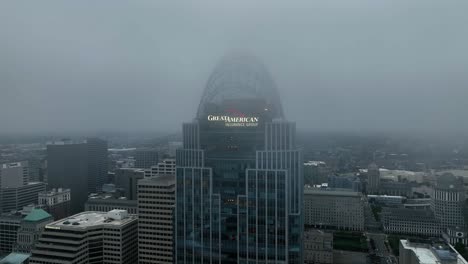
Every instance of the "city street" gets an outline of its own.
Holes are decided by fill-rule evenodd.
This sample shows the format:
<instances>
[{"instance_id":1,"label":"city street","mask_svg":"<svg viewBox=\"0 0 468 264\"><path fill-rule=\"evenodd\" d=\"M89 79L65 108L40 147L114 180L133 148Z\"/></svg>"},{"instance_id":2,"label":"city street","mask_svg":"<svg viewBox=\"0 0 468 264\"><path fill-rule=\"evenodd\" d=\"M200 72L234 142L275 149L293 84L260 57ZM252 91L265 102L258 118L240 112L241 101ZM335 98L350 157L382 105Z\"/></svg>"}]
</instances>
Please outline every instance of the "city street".
<instances>
[{"instance_id":1,"label":"city street","mask_svg":"<svg viewBox=\"0 0 468 264\"><path fill-rule=\"evenodd\" d=\"M369 252L371 254L373 253L378 256L384 259L383 263L390 264L397 264L397 258L392 254L391 250L388 246L388 243L386 243L387 239L387 235L380 233L366 233L366 237L367 237L370 245L372 244L373 243L369 241L374 241L375 250L370 246Z\"/></svg>"}]
</instances>

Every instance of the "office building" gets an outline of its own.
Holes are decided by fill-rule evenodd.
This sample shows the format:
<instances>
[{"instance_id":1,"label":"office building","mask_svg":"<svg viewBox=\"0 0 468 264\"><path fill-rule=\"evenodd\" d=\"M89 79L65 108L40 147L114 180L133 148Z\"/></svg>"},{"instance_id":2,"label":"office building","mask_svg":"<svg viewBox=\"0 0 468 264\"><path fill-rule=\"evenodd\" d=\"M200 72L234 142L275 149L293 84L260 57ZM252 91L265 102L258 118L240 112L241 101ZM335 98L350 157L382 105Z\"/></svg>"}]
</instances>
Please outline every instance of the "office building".
<instances>
[{"instance_id":1,"label":"office building","mask_svg":"<svg viewBox=\"0 0 468 264\"><path fill-rule=\"evenodd\" d=\"M39 238L45 226L53 221L53 217L42 209L36 208L31 208L29 213L22 220L20 226L18 230L16 243L14 245L14 251L24 253L30 253L33 247Z\"/></svg>"},{"instance_id":2,"label":"office building","mask_svg":"<svg viewBox=\"0 0 468 264\"><path fill-rule=\"evenodd\" d=\"M384 195L399 196L411 197L412 195L412 188L411 184L403 182L386 181L386 182L381 181L380 184L379 190L372 193L376 193Z\"/></svg>"},{"instance_id":3,"label":"office building","mask_svg":"<svg viewBox=\"0 0 468 264\"><path fill-rule=\"evenodd\" d=\"M14 212L10 213L4 213L0 215L0 255L11 253L13 249L13 245L16 244L18 231L21 225L21 221L23 217L20 212Z\"/></svg>"},{"instance_id":4,"label":"office building","mask_svg":"<svg viewBox=\"0 0 468 264\"><path fill-rule=\"evenodd\" d=\"M57 142L47 146L48 184L48 188L66 188L71 190L71 208L73 213L75 213L83 211L83 206L87 199L89 193L95 193L100 191L104 183L107 176L107 142L99 139L88 139L87 141L79 143L67 142Z\"/></svg>"},{"instance_id":5,"label":"office building","mask_svg":"<svg viewBox=\"0 0 468 264\"><path fill-rule=\"evenodd\" d=\"M125 197L121 197L117 198L111 195L107 194L96 194L90 196L88 200L85 204L85 211L93 211L106 212L117 209L121 210L125 210L131 214L137 214L138 212L137 204L137 200L129 200Z\"/></svg>"},{"instance_id":6,"label":"office building","mask_svg":"<svg viewBox=\"0 0 468 264\"><path fill-rule=\"evenodd\" d=\"M304 236L304 264L333 264L333 234L324 232L316 229L313 229L305 231Z\"/></svg>"},{"instance_id":7,"label":"office building","mask_svg":"<svg viewBox=\"0 0 468 264\"><path fill-rule=\"evenodd\" d=\"M25 206L31 204L37 204L37 194L45 189L45 184L38 182L29 182L29 166L27 160L22 162L18 162L3 164L0 165L0 213L5 212L20 210Z\"/></svg>"},{"instance_id":8,"label":"office building","mask_svg":"<svg viewBox=\"0 0 468 264\"><path fill-rule=\"evenodd\" d=\"M419 198L415 199L407 199L405 203L403 205L404 208L412 209L431 210L431 203L432 199L430 198Z\"/></svg>"},{"instance_id":9,"label":"office building","mask_svg":"<svg viewBox=\"0 0 468 264\"><path fill-rule=\"evenodd\" d=\"M417 241L404 240L400 240L399 249L399 264L468 264L468 262L450 246L445 244L433 244L429 242Z\"/></svg>"},{"instance_id":10,"label":"office building","mask_svg":"<svg viewBox=\"0 0 468 264\"><path fill-rule=\"evenodd\" d=\"M31 247L37 239L45 225L52 221L52 217L41 209L36 208L32 206L26 206L21 210L0 214L0 255L7 254L13 251L28 252L30 251Z\"/></svg>"},{"instance_id":11,"label":"office building","mask_svg":"<svg viewBox=\"0 0 468 264\"><path fill-rule=\"evenodd\" d=\"M175 175L159 175L161 176L139 180L138 185L138 207L139 223L138 236L139 264L164 263L174 263L173 240L174 235L173 230L173 218L175 203Z\"/></svg>"},{"instance_id":12,"label":"office building","mask_svg":"<svg viewBox=\"0 0 468 264\"><path fill-rule=\"evenodd\" d=\"M440 224L435 218L433 213L429 210L417 210L402 208L384 208L381 213L382 217L383 228L385 233L400 234L419 236L430 237L437 237L441 235L441 231Z\"/></svg>"},{"instance_id":13,"label":"office building","mask_svg":"<svg viewBox=\"0 0 468 264\"><path fill-rule=\"evenodd\" d=\"M157 164L159 160L159 155L157 150L153 149L137 149L135 153L135 165L134 163L135 168L146 169L148 169Z\"/></svg>"},{"instance_id":14,"label":"office building","mask_svg":"<svg viewBox=\"0 0 468 264\"><path fill-rule=\"evenodd\" d=\"M358 231L364 230L364 198L362 194L358 192L335 190L330 190L314 188L306 188L304 191L304 205L305 225L310 227L323 228L330 228L343 230Z\"/></svg>"},{"instance_id":15,"label":"office building","mask_svg":"<svg viewBox=\"0 0 468 264\"><path fill-rule=\"evenodd\" d=\"M177 152L176 183L176 263L303 263L302 251L303 217L302 209L303 189L303 164L301 151L297 148L295 140L296 135L295 124L285 120L278 93L273 81L264 66L253 58L243 55L226 57L218 66L209 79L195 119L190 123L183 124L183 148Z\"/></svg>"},{"instance_id":16,"label":"office building","mask_svg":"<svg viewBox=\"0 0 468 264\"><path fill-rule=\"evenodd\" d=\"M122 168L115 171L115 188L122 191L125 197L130 200L137 200L137 186L138 180L143 179L145 175L145 171L142 169L126 168Z\"/></svg>"},{"instance_id":17,"label":"office building","mask_svg":"<svg viewBox=\"0 0 468 264\"><path fill-rule=\"evenodd\" d=\"M30 182L25 185L18 187L4 188L0 189L0 212L8 212L12 211L21 210L25 206L38 203L38 193L46 191L46 184L41 182Z\"/></svg>"},{"instance_id":18,"label":"office building","mask_svg":"<svg viewBox=\"0 0 468 264\"><path fill-rule=\"evenodd\" d=\"M360 192L362 189L362 185L360 180L358 176L352 175L344 175L342 176L330 175L327 180L328 186L329 188L338 189L347 189L351 190L355 192Z\"/></svg>"},{"instance_id":19,"label":"office building","mask_svg":"<svg viewBox=\"0 0 468 264\"><path fill-rule=\"evenodd\" d=\"M152 166L150 169L145 171L145 177L156 177L160 175L174 175L175 177L176 169L176 163L175 159L164 159L163 161L158 163L156 166Z\"/></svg>"},{"instance_id":20,"label":"office building","mask_svg":"<svg viewBox=\"0 0 468 264\"><path fill-rule=\"evenodd\" d=\"M437 178L432 199L431 206L436 218L440 223L443 230L450 227L465 227L464 212L463 212L465 204L465 192L463 182L452 174L445 174Z\"/></svg>"},{"instance_id":21,"label":"office building","mask_svg":"<svg viewBox=\"0 0 468 264\"><path fill-rule=\"evenodd\" d=\"M29 166L27 160L22 162L18 162L3 164L0 165L0 189L9 188L16 188L21 187L25 185L29 182Z\"/></svg>"},{"instance_id":22,"label":"office building","mask_svg":"<svg viewBox=\"0 0 468 264\"><path fill-rule=\"evenodd\" d=\"M137 217L134 215L129 215L125 210L114 210L109 212L84 212L52 223L46 226L35 247L32 251L32 255L30 259L30 264L50 264L54 263L69 264L73 263L120 264L132 264L138 262L137 251Z\"/></svg>"},{"instance_id":23,"label":"office building","mask_svg":"<svg viewBox=\"0 0 468 264\"><path fill-rule=\"evenodd\" d=\"M380 195L367 195L368 201L372 203L374 203L381 206L396 207L401 207L406 200L406 198L402 196L381 195Z\"/></svg>"},{"instance_id":24,"label":"office building","mask_svg":"<svg viewBox=\"0 0 468 264\"><path fill-rule=\"evenodd\" d=\"M466 229L458 227L451 227L444 230L443 229L442 236L445 241L452 245L457 245L455 244L460 243L466 246L468 245L468 233Z\"/></svg>"},{"instance_id":25,"label":"office building","mask_svg":"<svg viewBox=\"0 0 468 264\"><path fill-rule=\"evenodd\" d=\"M330 176L331 172L330 168L328 167L327 166L325 162L321 161L309 161L304 163L304 180L306 184L312 185L316 185L328 182L328 177Z\"/></svg>"},{"instance_id":26,"label":"office building","mask_svg":"<svg viewBox=\"0 0 468 264\"><path fill-rule=\"evenodd\" d=\"M373 163L369 165L367 172L368 180L367 187L367 191L369 194L378 193L380 185L380 172L378 166L374 163Z\"/></svg>"},{"instance_id":27,"label":"office building","mask_svg":"<svg viewBox=\"0 0 468 264\"><path fill-rule=\"evenodd\" d=\"M53 188L52 190L39 193L38 202L38 206L53 216L54 219L57 220L67 217L71 215L71 193L70 189L59 188L57 189Z\"/></svg>"}]
</instances>

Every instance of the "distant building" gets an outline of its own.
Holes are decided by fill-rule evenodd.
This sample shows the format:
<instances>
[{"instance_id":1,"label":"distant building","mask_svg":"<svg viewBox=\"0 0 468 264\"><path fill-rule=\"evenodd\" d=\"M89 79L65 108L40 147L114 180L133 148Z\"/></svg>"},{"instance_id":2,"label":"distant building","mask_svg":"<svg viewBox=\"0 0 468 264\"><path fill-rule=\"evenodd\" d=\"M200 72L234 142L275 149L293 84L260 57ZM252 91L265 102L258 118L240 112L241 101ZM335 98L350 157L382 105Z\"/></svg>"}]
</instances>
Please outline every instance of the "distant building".
<instances>
[{"instance_id":1,"label":"distant building","mask_svg":"<svg viewBox=\"0 0 468 264\"><path fill-rule=\"evenodd\" d=\"M468 264L468 262L464 260L462 256L456 252L453 248L448 245L438 244L433 244L425 242L418 242L407 240L400 240L399 251L399 264Z\"/></svg>"},{"instance_id":2,"label":"distant building","mask_svg":"<svg viewBox=\"0 0 468 264\"><path fill-rule=\"evenodd\" d=\"M404 208L413 209L431 210L431 198L421 198L417 199L407 199L406 201L403 205Z\"/></svg>"},{"instance_id":3,"label":"distant building","mask_svg":"<svg viewBox=\"0 0 468 264\"><path fill-rule=\"evenodd\" d=\"M443 229L451 227L459 227L464 228L465 226L464 214L463 212L466 200L464 187L462 181L451 174L446 174L438 177L434 189L431 206L437 220L439 220Z\"/></svg>"},{"instance_id":4,"label":"distant building","mask_svg":"<svg viewBox=\"0 0 468 264\"><path fill-rule=\"evenodd\" d=\"M116 189L122 189L125 197L130 200L137 200L137 184L138 180L143 179L145 175L145 171L143 169L125 168L115 170L115 185Z\"/></svg>"},{"instance_id":5,"label":"distant building","mask_svg":"<svg viewBox=\"0 0 468 264\"><path fill-rule=\"evenodd\" d=\"M173 225L173 219L175 203L175 175L161 176L143 179L138 182L138 202L139 226L138 233L139 263L143 264L156 263L174 263L173 240L174 242Z\"/></svg>"},{"instance_id":6,"label":"distant building","mask_svg":"<svg viewBox=\"0 0 468 264\"><path fill-rule=\"evenodd\" d=\"M22 162L17 162L4 164L0 164L0 189L9 188L17 188L21 187L25 185L29 182L29 166L27 160Z\"/></svg>"},{"instance_id":7,"label":"distant building","mask_svg":"<svg viewBox=\"0 0 468 264\"><path fill-rule=\"evenodd\" d=\"M135 165L134 163L135 168L146 169L148 169L157 164L159 160L159 155L157 150L153 149L137 149L135 153Z\"/></svg>"},{"instance_id":8,"label":"distant building","mask_svg":"<svg viewBox=\"0 0 468 264\"><path fill-rule=\"evenodd\" d=\"M134 215L129 215L125 210L114 210L109 212L84 212L52 223L46 226L36 246L32 251L32 255L30 259L30 264L63 263L112 263L119 264L138 263L137 232L137 217ZM49 242L54 240L54 244Z\"/></svg>"},{"instance_id":9,"label":"distant building","mask_svg":"<svg viewBox=\"0 0 468 264\"><path fill-rule=\"evenodd\" d=\"M380 182L380 186L379 191L374 192L377 193L387 195L400 196L411 197L412 195L412 188L411 184L403 182L398 182L389 181L385 182Z\"/></svg>"},{"instance_id":10,"label":"distant building","mask_svg":"<svg viewBox=\"0 0 468 264\"><path fill-rule=\"evenodd\" d=\"M329 189L330 188L348 189L353 191L358 192L362 191L362 187L360 179L356 176L352 175L353 176L345 176L329 175L327 181Z\"/></svg>"},{"instance_id":11,"label":"distant building","mask_svg":"<svg viewBox=\"0 0 468 264\"><path fill-rule=\"evenodd\" d=\"M39 193L38 203L39 207L40 207L52 215L55 220L59 220L63 218L67 217L71 215L71 193L70 189L59 188L57 189L52 189L52 190Z\"/></svg>"},{"instance_id":12,"label":"distant building","mask_svg":"<svg viewBox=\"0 0 468 264\"><path fill-rule=\"evenodd\" d=\"M150 169L145 171L145 177L156 177L162 175L175 175L176 171L176 163L175 159L164 159L163 161L158 163L156 166L152 166Z\"/></svg>"},{"instance_id":13,"label":"distant building","mask_svg":"<svg viewBox=\"0 0 468 264\"><path fill-rule=\"evenodd\" d=\"M309 161L304 163L303 171L304 175L304 183L306 184L313 185L320 184L324 183L328 181L328 177L330 173L330 169L327 167L325 162L321 161Z\"/></svg>"},{"instance_id":14,"label":"distant building","mask_svg":"<svg viewBox=\"0 0 468 264\"><path fill-rule=\"evenodd\" d=\"M441 231L440 224L435 218L433 213L429 210L417 210L401 208L384 208L382 212L382 221L384 230L386 233L399 234L412 235L416 236L437 237L441 235Z\"/></svg>"},{"instance_id":15,"label":"distant building","mask_svg":"<svg viewBox=\"0 0 468 264\"><path fill-rule=\"evenodd\" d=\"M0 213L5 212L20 210L25 206L32 204L37 204L37 197L38 193L45 190L45 184L38 182L29 182L28 165L28 161L18 162L4 164L0 164Z\"/></svg>"},{"instance_id":16,"label":"distant building","mask_svg":"<svg viewBox=\"0 0 468 264\"><path fill-rule=\"evenodd\" d=\"M182 142L178 141L172 141L168 143L168 153L167 153L169 157L174 158L176 157L176 152L177 150L182 148L183 144Z\"/></svg>"},{"instance_id":17,"label":"distant building","mask_svg":"<svg viewBox=\"0 0 468 264\"><path fill-rule=\"evenodd\" d=\"M44 211L28 205L21 210L0 214L0 255L6 254L11 252L14 250L22 252L29 252L32 246L37 239L43 229L44 225L52 221L52 217Z\"/></svg>"},{"instance_id":18,"label":"distant building","mask_svg":"<svg viewBox=\"0 0 468 264\"><path fill-rule=\"evenodd\" d=\"M117 209L121 210L125 210L132 214L137 214L138 212L137 204L137 200L128 200L123 197L119 198L116 198L111 195L105 194L99 194L90 196L88 200L85 204L85 211L93 211L106 212Z\"/></svg>"},{"instance_id":19,"label":"distant building","mask_svg":"<svg viewBox=\"0 0 468 264\"><path fill-rule=\"evenodd\" d=\"M380 172L378 166L374 163L373 163L369 165L367 173L368 178L367 191L369 194L378 193L380 188Z\"/></svg>"},{"instance_id":20,"label":"distant building","mask_svg":"<svg viewBox=\"0 0 468 264\"><path fill-rule=\"evenodd\" d=\"M385 206L395 207L402 206L403 203L405 202L406 198L402 196L379 195L367 195L368 201L372 203L374 203Z\"/></svg>"},{"instance_id":21,"label":"distant building","mask_svg":"<svg viewBox=\"0 0 468 264\"><path fill-rule=\"evenodd\" d=\"M14 251L24 253L30 253L33 247L39 238L45 226L53 221L53 217L42 209L32 208L30 212L22 220L20 226L18 230L17 238L16 242L14 246Z\"/></svg>"},{"instance_id":22,"label":"distant building","mask_svg":"<svg viewBox=\"0 0 468 264\"><path fill-rule=\"evenodd\" d=\"M308 226L320 228L334 228L344 230L360 231L364 230L364 199L361 193L357 192L316 189L312 188L306 188L304 191L304 205L305 225Z\"/></svg>"},{"instance_id":23,"label":"distant building","mask_svg":"<svg viewBox=\"0 0 468 264\"><path fill-rule=\"evenodd\" d=\"M333 234L314 229L305 231L303 240L304 258L304 264L333 264Z\"/></svg>"},{"instance_id":24,"label":"distant building","mask_svg":"<svg viewBox=\"0 0 468 264\"><path fill-rule=\"evenodd\" d=\"M41 182L30 182L23 186L17 187L8 188L4 188L0 189L0 212L8 212L12 211L21 210L25 206L38 203L38 193L46 191L46 184Z\"/></svg>"},{"instance_id":25,"label":"distant building","mask_svg":"<svg viewBox=\"0 0 468 264\"><path fill-rule=\"evenodd\" d=\"M23 216L19 211L14 213L5 213L0 215L0 255L7 254L12 252L15 242L16 244L18 231L20 227Z\"/></svg>"},{"instance_id":26,"label":"distant building","mask_svg":"<svg viewBox=\"0 0 468 264\"><path fill-rule=\"evenodd\" d=\"M95 193L100 191L107 178L107 142L99 139L89 139L85 142L80 143L62 142L57 142L47 146L48 188L67 188L71 190L71 208L74 213L83 211L83 206L87 199L89 193Z\"/></svg>"}]
</instances>

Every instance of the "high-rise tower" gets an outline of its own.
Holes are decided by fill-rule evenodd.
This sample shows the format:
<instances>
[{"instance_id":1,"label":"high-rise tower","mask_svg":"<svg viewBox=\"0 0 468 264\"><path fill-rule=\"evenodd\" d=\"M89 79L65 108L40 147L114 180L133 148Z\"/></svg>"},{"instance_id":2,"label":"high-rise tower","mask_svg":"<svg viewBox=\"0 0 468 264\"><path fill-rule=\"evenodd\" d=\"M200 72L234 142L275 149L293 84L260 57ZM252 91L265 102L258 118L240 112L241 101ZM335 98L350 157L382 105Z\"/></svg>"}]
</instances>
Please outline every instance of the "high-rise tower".
<instances>
[{"instance_id":1,"label":"high-rise tower","mask_svg":"<svg viewBox=\"0 0 468 264\"><path fill-rule=\"evenodd\" d=\"M303 224L302 204L303 200L302 155L295 142L295 124L285 120L278 93L274 83L264 66L251 57L245 56L230 56L222 60L210 77L194 121L183 125L183 148L177 152L176 165L176 190L175 251L177 263L262 263L302 263L302 252L301 247Z\"/></svg>"},{"instance_id":2,"label":"high-rise tower","mask_svg":"<svg viewBox=\"0 0 468 264\"><path fill-rule=\"evenodd\" d=\"M71 209L73 213L82 212L89 193L94 193L100 191L107 175L107 142L99 139L89 139L85 142L78 143L66 142L58 142L47 146L48 182L48 187L53 188L67 188L71 190Z\"/></svg>"}]
</instances>

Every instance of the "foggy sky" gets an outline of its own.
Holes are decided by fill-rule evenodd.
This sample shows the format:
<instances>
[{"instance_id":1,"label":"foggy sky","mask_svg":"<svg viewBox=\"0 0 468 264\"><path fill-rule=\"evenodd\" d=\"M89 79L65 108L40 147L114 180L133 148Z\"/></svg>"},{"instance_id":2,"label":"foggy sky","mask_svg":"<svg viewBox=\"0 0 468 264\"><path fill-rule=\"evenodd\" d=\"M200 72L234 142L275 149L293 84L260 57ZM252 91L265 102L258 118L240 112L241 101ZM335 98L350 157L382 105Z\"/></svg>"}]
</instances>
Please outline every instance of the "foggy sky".
<instances>
[{"instance_id":1,"label":"foggy sky","mask_svg":"<svg viewBox=\"0 0 468 264\"><path fill-rule=\"evenodd\" d=\"M221 57L231 51L245 51L258 57L266 64L278 86L287 119L297 122L299 128L311 130L394 131L468 131L468 0L354 0L256 1L252 0L170 1L157 0L139 1L94 0L84 1L37 1L1 0L0 5L0 133L115 130L124 131L154 130L179 131L182 123L194 118L207 78Z\"/></svg>"}]
</instances>

